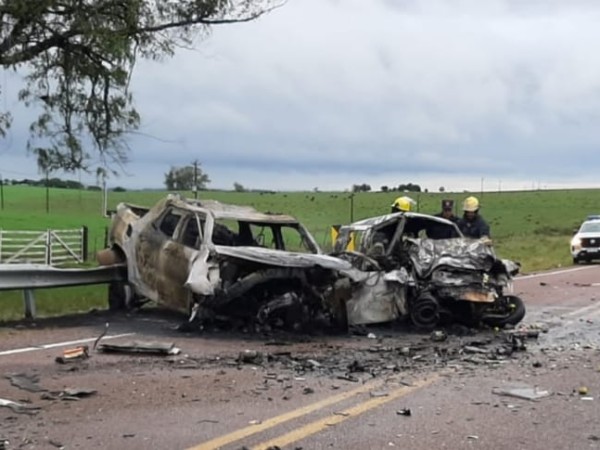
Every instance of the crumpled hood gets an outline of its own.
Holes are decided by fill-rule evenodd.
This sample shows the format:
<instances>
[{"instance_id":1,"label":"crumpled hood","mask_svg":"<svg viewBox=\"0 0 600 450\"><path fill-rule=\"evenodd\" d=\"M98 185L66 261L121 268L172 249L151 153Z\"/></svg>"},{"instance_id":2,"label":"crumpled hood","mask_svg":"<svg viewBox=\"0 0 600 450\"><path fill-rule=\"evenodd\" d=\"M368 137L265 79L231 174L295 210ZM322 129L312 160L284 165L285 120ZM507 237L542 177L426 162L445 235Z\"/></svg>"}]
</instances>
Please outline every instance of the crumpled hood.
<instances>
[{"instance_id":1,"label":"crumpled hood","mask_svg":"<svg viewBox=\"0 0 600 450\"><path fill-rule=\"evenodd\" d=\"M308 268L317 266L332 270L343 271L350 271L353 267L349 262L335 257L321 254L316 254L292 252L258 247L246 246L234 247L217 245L213 248L217 254L255 262L273 266L282 267Z\"/></svg>"},{"instance_id":2,"label":"crumpled hood","mask_svg":"<svg viewBox=\"0 0 600 450\"><path fill-rule=\"evenodd\" d=\"M410 239L411 245L409 251L409 255L417 273L421 277L426 277L435 269L442 266L463 270L475 270L489 272L499 260L491 246L482 241L465 238L455 238L438 240L428 239Z\"/></svg>"}]
</instances>

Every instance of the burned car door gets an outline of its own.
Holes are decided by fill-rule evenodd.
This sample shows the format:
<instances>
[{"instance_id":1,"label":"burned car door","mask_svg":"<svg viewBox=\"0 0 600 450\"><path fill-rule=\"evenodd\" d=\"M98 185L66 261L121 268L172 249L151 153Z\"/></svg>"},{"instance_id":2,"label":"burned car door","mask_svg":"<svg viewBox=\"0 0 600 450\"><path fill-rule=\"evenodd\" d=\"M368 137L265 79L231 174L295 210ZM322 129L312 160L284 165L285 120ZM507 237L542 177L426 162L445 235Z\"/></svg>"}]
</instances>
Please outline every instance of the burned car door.
<instances>
[{"instance_id":1,"label":"burned car door","mask_svg":"<svg viewBox=\"0 0 600 450\"><path fill-rule=\"evenodd\" d=\"M170 308L184 312L189 312L191 300L189 290L185 285L189 275L190 265L202 243L202 221L195 213L187 211L180 216L179 222L171 236L164 241L158 260L157 270L161 273L157 280L157 289L159 300Z\"/></svg>"},{"instance_id":2,"label":"burned car door","mask_svg":"<svg viewBox=\"0 0 600 450\"><path fill-rule=\"evenodd\" d=\"M135 266L139 274L138 289L145 295L154 301L158 301L158 290L157 292L159 278L163 276L159 269L160 261L160 255L167 240L172 237L182 217L182 213L174 210L173 208L168 208L159 216L154 220L146 224L140 231L135 243L134 251L135 257Z\"/></svg>"},{"instance_id":3,"label":"burned car door","mask_svg":"<svg viewBox=\"0 0 600 450\"><path fill-rule=\"evenodd\" d=\"M173 208L167 208L159 217L145 226L140 232L135 247L135 261L139 272L140 288L150 298L155 301L169 301L170 295L165 298L164 293L172 294L169 288L174 279L180 278L177 272L183 268L187 275L187 265L182 265L181 261L182 251L174 241L174 237L186 218L186 212Z\"/></svg>"}]
</instances>

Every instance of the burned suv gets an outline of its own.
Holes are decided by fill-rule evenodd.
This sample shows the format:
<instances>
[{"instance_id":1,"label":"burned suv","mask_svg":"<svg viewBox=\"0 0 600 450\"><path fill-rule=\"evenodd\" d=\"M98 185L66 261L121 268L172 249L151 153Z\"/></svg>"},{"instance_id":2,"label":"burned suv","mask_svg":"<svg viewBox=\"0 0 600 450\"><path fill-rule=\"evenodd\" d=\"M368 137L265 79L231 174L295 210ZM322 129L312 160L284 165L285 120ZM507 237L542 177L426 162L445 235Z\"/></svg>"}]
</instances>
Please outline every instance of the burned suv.
<instances>
[{"instance_id":1,"label":"burned suv","mask_svg":"<svg viewBox=\"0 0 600 450\"><path fill-rule=\"evenodd\" d=\"M177 310L208 320L224 315L230 318L251 316L262 322L271 322L292 326L325 310L322 293L330 287L344 270L353 270L349 262L323 254L315 240L304 226L293 217L281 214L261 213L250 207L223 204L217 201L185 199L177 195L169 195L150 209L124 204L118 206L109 235L110 248L99 253L100 264L127 263L127 283L113 283L109 295L109 305L112 310L130 307L151 300L168 308Z\"/></svg>"}]
</instances>

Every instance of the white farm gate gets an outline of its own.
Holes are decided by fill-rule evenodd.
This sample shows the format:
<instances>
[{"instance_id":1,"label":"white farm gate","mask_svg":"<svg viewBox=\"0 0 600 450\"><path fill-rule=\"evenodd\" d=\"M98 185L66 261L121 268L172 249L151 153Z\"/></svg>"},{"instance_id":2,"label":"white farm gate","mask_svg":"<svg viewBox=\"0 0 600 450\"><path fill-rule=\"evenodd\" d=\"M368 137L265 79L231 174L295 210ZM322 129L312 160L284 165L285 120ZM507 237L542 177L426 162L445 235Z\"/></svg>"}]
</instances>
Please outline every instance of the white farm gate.
<instances>
[{"instance_id":1,"label":"white farm gate","mask_svg":"<svg viewBox=\"0 0 600 450\"><path fill-rule=\"evenodd\" d=\"M8 230L0 229L0 263L35 263L56 266L68 263L81 263L87 260L88 240L88 228L84 226L78 229L35 231Z\"/></svg>"}]
</instances>

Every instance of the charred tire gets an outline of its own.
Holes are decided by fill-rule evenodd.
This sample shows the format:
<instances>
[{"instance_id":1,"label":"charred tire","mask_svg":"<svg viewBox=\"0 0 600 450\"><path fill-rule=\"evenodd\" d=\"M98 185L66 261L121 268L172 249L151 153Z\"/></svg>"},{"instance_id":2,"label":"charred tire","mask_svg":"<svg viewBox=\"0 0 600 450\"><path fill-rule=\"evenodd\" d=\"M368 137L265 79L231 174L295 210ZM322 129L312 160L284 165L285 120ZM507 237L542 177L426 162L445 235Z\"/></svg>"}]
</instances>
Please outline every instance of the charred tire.
<instances>
[{"instance_id":1,"label":"charred tire","mask_svg":"<svg viewBox=\"0 0 600 450\"><path fill-rule=\"evenodd\" d=\"M412 321L418 328L429 330L435 327L438 323L440 319L440 310L438 302L434 296L429 293L422 293L412 304L410 313Z\"/></svg>"},{"instance_id":2,"label":"charred tire","mask_svg":"<svg viewBox=\"0 0 600 450\"><path fill-rule=\"evenodd\" d=\"M490 326L497 327L502 327L506 325L516 325L523 319L526 313L526 309L523 301L520 297L512 295L506 295L502 300L506 309L506 315L496 314L482 317L483 322Z\"/></svg>"}]
</instances>

